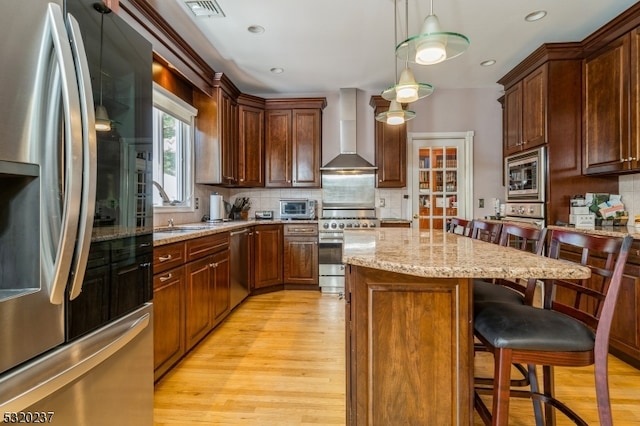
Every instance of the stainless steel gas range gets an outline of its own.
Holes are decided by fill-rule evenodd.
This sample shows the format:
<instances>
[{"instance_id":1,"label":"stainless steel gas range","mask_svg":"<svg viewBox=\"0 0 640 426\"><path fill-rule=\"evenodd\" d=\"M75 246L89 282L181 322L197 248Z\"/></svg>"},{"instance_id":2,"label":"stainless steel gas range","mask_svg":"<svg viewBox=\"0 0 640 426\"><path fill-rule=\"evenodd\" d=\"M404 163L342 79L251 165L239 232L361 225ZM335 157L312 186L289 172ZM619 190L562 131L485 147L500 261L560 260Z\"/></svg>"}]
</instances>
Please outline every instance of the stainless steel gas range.
<instances>
[{"instance_id":1,"label":"stainless steel gas range","mask_svg":"<svg viewBox=\"0 0 640 426\"><path fill-rule=\"evenodd\" d=\"M344 293L345 267L342 261L343 233L344 229L358 229L365 230L379 227L379 221L375 216L375 209L350 209L346 210L336 209L322 209L322 216L319 220L319 283L322 293Z\"/></svg>"}]
</instances>

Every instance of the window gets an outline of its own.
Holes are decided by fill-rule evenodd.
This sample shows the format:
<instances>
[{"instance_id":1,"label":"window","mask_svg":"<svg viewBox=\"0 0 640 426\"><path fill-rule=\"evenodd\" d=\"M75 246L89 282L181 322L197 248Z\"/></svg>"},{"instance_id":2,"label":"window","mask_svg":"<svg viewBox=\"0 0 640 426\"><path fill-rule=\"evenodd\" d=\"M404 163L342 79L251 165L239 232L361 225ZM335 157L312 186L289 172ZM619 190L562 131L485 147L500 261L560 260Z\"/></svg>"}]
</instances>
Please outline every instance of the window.
<instances>
[{"instance_id":1,"label":"window","mask_svg":"<svg viewBox=\"0 0 640 426\"><path fill-rule=\"evenodd\" d=\"M153 175L154 184L153 199L154 208L166 211L192 211L194 189L193 180L194 120L198 111L190 105L162 87L154 83L153 100L154 104L153 117L153 130L154 152Z\"/></svg>"}]
</instances>

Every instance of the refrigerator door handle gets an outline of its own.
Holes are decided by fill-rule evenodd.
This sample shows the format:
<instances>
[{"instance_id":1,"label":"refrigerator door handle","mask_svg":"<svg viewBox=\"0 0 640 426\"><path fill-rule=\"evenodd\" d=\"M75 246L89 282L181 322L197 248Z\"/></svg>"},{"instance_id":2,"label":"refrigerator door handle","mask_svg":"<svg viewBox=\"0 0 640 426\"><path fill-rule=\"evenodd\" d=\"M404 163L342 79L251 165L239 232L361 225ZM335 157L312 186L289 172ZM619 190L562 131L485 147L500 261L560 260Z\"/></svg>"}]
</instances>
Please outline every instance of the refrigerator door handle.
<instances>
[{"instance_id":1,"label":"refrigerator door handle","mask_svg":"<svg viewBox=\"0 0 640 426\"><path fill-rule=\"evenodd\" d=\"M80 93L80 106L82 115L83 151L83 172L80 217L77 241L72 269L72 281L70 289L70 300L74 299L81 293L86 267L93 226L93 220L95 212L95 205L97 174L97 157L94 103L88 63L83 41L78 22L72 15L68 14L68 18L72 51L75 59Z\"/></svg>"},{"instance_id":2,"label":"refrigerator door handle","mask_svg":"<svg viewBox=\"0 0 640 426\"><path fill-rule=\"evenodd\" d=\"M8 380L15 379L15 383L3 383L3 386L15 396L7 400L0 399L0 411L7 412L20 412L67 385L78 379L121 350L149 326L151 314L147 312L131 321L123 324L119 324L99 342L93 342L92 335L87 336L87 345L99 348L88 355L82 356L80 360L70 359L68 364L60 366L55 359L55 352L51 357L52 365L46 366L44 361L39 367L49 373L45 380L37 381L26 389L21 389L24 385L24 381L20 381L21 374L16 374ZM95 334L101 334L103 330L97 330Z\"/></svg>"},{"instance_id":3,"label":"refrigerator door handle","mask_svg":"<svg viewBox=\"0 0 640 426\"><path fill-rule=\"evenodd\" d=\"M55 304L62 304L64 293L69 276L73 257L78 225L82 187L82 128L78 87L73 59L61 7L54 3L49 3L47 17L55 55L60 66L60 81L62 88L62 94L65 128L64 135L65 151L64 165L65 169L64 178L64 201L59 239L52 249L55 253L55 259L52 265L46 265L45 276L48 282L50 291L50 303ZM52 193L56 182L45 182L45 185L50 185L45 191ZM49 239L54 239L52 230L48 229L44 232ZM49 223L49 218L43 218L47 226L55 226ZM45 176L44 181L52 180L52 176ZM47 161L55 161L55 157L43 159Z\"/></svg>"}]
</instances>

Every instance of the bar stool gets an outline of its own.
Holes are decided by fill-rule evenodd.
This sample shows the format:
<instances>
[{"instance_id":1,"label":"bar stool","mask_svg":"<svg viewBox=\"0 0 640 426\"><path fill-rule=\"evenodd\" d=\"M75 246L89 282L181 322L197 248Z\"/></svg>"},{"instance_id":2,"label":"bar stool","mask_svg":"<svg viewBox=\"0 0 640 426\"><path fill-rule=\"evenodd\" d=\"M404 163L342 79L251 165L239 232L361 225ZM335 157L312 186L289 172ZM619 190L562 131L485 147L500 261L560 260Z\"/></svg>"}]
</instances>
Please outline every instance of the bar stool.
<instances>
[{"instance_id":1,"label":"bar stool","mask_svg":"<svg viewBox=\"0 0 640 426\"><path fill-rule=\"evenodd\" d=\"M529 365L531 388L525 394L533 399L537 425L554 424L555 408L579 425L586 425L579 415L554 397L553 382L553 366L577 367L594 365L598 411L601 425L607 426L612 424L608 384L607 358L610 329L622 278L623 271L633 239L628 235L624 237L598 236L567 230L552 230L548 257L559 258L561 250L573 254L576 262L589 267L592 273L592 278L579 280L546 279L544 308L511 303L491 303L474 317L474 334L494 356L495 371L493 385L492 411L490 412L476 389L474 404L485 424L508 425L511 365L516 362ZM540 393L535 376L535 365L542 365L544 389ZM544 419L540 410L535 410L536 400L545 404Z\"/></svg>"},{"instance_id":2,"label":"bar stool","mask_svg":"<svg viewBox=\"0 0 640 426\"><path fill-rule=\"evenodd\" d=\"M490 222L478 219L474 219L471 225L471 229L470 238L477 239L493 243L498 243L500 236L500 232L502 227L502 223L498 222Z\"/></svg>"},{"instance_id":3,"label":"bar stool","mask_svg":"<svg viewBox=\"0 0 640 426\"><path fill-rule=\"evenodd\" d=\"M473 302L474 316L480 313L490 302L511 303L519 305L533 305L537 279L533 278L526 280L501 278L490 281L479 279L474 279L473 286ZM547 232L546 228L538 228L512 223L503 223L498 244L520 250L533 252L538 255L542 253ZM511 380L511 386L519 387L528 386L530 382L529 375L526 366L518 363L513 366L522 374L521 378ZM476 377L473 382L477 385L491 386L493 382L493 377ZM474 351L486 351L484 345L480 343L474 343Z\"/></svg>"},{"instance_id":4,"label":"bar stool","mask_svg":"<svg viewBox=\"0 0 640 426\"><path fill-rule=\"evenodd\" d=\"M461 219L461 218L454 217L447 220L447 224L446 231L450 233L454 233L459 234L465 236L470 236L471 222L470 220Z\"/></svg>"},{"instance_id":5,"label":"bar stool","mask_svg":"<svg viewBox=\"0 0 640 426\"><path fill-rule=\"evenodd\" d=\"M533 301L536 282L538 280L531 279L524 283L520 280L516 279L495 279L490 282L478 279L474 280L473 292L474 312L478 312L485 302L491 301L506 302L531 305ZM542 254L547 231L546 228L538 228L512 223L504 223L501 229L498 244L504 246L512 247L524 251L529 251L538 255Z\"/></svg>"}]
</instances>

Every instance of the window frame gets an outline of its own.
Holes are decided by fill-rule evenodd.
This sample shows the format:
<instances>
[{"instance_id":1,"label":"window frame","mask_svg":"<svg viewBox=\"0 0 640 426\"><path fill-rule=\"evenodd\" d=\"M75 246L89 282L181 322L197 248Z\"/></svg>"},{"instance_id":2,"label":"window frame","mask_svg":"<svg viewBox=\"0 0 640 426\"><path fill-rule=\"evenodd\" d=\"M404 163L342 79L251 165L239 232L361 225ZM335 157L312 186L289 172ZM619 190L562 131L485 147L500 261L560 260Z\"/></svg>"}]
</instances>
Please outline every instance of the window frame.
<instances>
[{"instance_id":1,"label":"window frame","mask_svg":"<svg viewBox=\"0 0 640 426\"><path fill-rule=\"evenodd\" d=\"M180 162L182 166L184 183L182 187L186 198L181 202L174 205L163 205L153 204L154 211L165 213L176 212L191 212L195 211L194 195L195 191L194 166L195 136L195 120L198 110L154 81L153 86L153 149L154 153L153 160L153 181L159 181L158 177L164 174L163 163L163 154L162 123L155 118L158 110L172 116L189 127L183 132L180 138L183 142L179 151L183 151L181 158L176 158L176 163ZM158 189L154 187L154 194ZM184 144L184 138L188 139Z\"/></svg>"}]
</instances>

